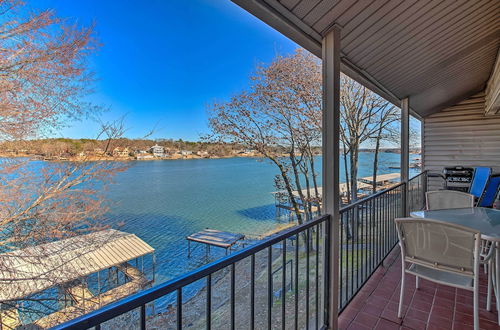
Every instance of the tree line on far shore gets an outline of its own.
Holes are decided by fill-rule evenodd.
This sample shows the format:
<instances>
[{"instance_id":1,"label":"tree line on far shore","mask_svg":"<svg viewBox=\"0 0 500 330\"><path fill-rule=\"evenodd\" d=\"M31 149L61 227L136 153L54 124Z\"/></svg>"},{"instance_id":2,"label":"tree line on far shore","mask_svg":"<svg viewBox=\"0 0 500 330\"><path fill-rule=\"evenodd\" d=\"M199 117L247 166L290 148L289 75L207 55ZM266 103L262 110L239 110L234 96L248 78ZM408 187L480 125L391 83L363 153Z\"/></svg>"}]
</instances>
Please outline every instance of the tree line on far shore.
<instances>
[{"instance_id":1,"label":"tree line on far shore","mask_svg":"<svg viewBox=\"0 0 500 330\"><path fill-rule=\"evenodd\" d=\"M230 155L234 152L242 150L242 147L234 144L224 144L204 142L196 142L168 139L155 140L145 139L138 139L118 138L114 139L108 147L109 140L56 138L49 139L26 140L10 141L4 141L0 143L0 153L7 154L23 154L47 156L75 156L81 153L87 154L98 153L102 153L105 149L111 155L114 148L127 149L132 153L140 151L149 151L152 146L157 145L164 147L165 150L178 151L184 150L194 152L206 152L211 155L220 156Z\"/></svg>"},{"instance_id":2,"label":"tree line on far shore","mask_svg":"<svg viewBox=\"0 0 500 330\"><path fill-rule=\"evenodd\" d=\"M237 155L244 155L261 156L256 150L246 148L244 145L233 143L223 143L204 141L187 141L180 139L140 139L116 138L111 141L107 139L102 140L94 139L46 138L48 139L24 140L9 140L0 142L0 155L4 156L18 156L31 155L49 157L74 157L80 155L101 155L106 152L111 157L115 148L122 150L128 149L131 157L142 152L150 152L151 147L157 145L163 147L166 154L184 151L201 154L211 157L227 157ZM273 153L279 155L285 151L283 148L277 147L273 149ZM317 147L314 151L316 155L321 153L321 148Z\"/></svg>"}]
</instances>

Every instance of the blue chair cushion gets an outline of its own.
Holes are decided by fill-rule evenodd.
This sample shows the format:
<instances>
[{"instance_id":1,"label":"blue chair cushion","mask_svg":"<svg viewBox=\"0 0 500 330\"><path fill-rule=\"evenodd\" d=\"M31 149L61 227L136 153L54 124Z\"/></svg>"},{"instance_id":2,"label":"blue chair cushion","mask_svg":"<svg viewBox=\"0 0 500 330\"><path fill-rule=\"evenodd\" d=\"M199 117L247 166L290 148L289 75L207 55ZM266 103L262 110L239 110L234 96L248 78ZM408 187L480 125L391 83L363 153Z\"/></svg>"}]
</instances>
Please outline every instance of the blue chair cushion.
<instances>
[{"instance_id":1,"label":"blue chair cushion","mask_svg":"<svg viewBox=\"0 0 500 330\"><path fill-rule=\"evenodd\" d=\"M481 197L485 189L489 179L491 172L491 168L487 167L476 167L474 171L474 173L469 191L469 193L473 195L477 198Z\"/></svg>"},{"instance_id":2,"label":"blue chair cushion","mask_svg":"<svg viewBox=\"0 0 500 330\"><path fill-rule=\"evenodd\" d=\"M487 186L479 202L478 206L483 207L492 207L498 194L500 186L500 174L492 174L488 182Z\"/></svg>"}]
</instances>

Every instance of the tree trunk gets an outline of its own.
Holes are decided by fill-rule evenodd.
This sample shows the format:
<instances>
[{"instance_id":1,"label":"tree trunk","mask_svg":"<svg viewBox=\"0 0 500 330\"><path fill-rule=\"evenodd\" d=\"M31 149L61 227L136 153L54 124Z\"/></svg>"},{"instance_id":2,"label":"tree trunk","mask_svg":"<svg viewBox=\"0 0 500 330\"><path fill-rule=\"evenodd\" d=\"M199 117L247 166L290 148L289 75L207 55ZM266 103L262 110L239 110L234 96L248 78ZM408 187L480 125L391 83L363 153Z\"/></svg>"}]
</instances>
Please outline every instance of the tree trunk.
<instances>
[{"instance_id":1,"label":"tree trunk","mask_svg":"<svg viewBox=\"0 0 500 330\"><path fill-rule=\"evenodd\" d=\"M304 176L306 186L307 202L307 215L308 213L307 221L311 220L313 218L312 215L311 197L310 190L310 184L308 174L307 165L304 165L304 170L302 171Z\"/></svg>"},{"instance_id":2,"label":"tree trunk","mask_svg":"<svg viewBox=\"0 0 500 330\"><path fill-rule=\"evenodd\" d=\"M297 161L296 163L295 155L293 151L292 150L289 154L290 162L291 160L292 169L294 174L295 184L303 207L306 212L307 208L307 201L306 201L303 193L302 190L300 182L300 178L299 173L297 169Z\"/></svg>"},{"instance_id":3,"label":"tree trunk","mask_svg":"<svg viewBox=\"0 0 500 330\"><path fill-rule=\"evenodd\" d=\"M353 148L350 153L350 170L351 192L351 202L356 202L358 198L357 193L358 190L357 185L358 160L358 156L359 157L357 148Z\"/></svg>"},{"instance_id":4,"label":"tree trunk","mask_svg":"<svg viewBox=\"0 0 500 330\"><path fill-rule=\"evenodd\" d=\"M372 189L373 193L376 193L377 189L377 183L376 183L378 167L378 158L380 146L381 137L382 133L382 127L379 127L379 130L376 139L375 150L374 157L374 161L372 179Z\"/></svg>"},{"instance_id":5,"label":"tree trunk","mask_svg":"<svg viewBox=\"0 0 500 330\"><path fill-rule=\"evenodd\" d=\"M347 153L343 152L344 165L346 185L346 190L347 204L349 204L351 200L350 191L350 178L348 166L347 157Z\"/></svg>"},{"instance_id":6,"label":"tree trunk","mask_svg":"<svg viewBox=\"0 0 500 330\"><path fill-rule=\"evenodd\" d=\"M297 217L297 220L299 224L303 224L302 217L300 211L300 209L294 197L292 187L289 179L288 178L287 174L285 169L280 163L273 159L270 159L278 166L281 175L285 184L285 187L291 200L292 206Z\"/></svg>"},{"instance_id":7,"label":"tree trunk","mask_svg":"<svg viewBox=\"0 0 500 330\"><path fill-rule=\"evenodd\" d=\"M321 208L320 195L317 182L314 159L314 155L313 155L312 151L309 151L309 159L310 165L312 172L312 176L313 184L315 192L315 197L318 209L318 213L321 214Z\"/></svg>"}]
</instances>

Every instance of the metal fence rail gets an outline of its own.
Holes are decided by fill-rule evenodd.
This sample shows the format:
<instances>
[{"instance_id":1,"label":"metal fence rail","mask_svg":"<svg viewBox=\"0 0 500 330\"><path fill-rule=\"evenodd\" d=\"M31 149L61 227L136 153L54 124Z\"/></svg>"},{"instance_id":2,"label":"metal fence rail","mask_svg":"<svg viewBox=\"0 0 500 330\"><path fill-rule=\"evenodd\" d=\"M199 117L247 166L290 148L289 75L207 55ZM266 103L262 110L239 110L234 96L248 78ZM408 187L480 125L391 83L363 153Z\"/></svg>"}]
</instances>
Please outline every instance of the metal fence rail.
<instances>
[{"instance_id":1,"label":"metal fence rail","mask_svg":"<svg viewBox=\"0 0 500 330\"><path fill-rule=\"evenodd\" d=\"M408 215L408 211L412 211L423 208L425 197L426 171L409 180L408 183L404 182L376 193L340 209L340 227L339 280L339 306L341 312L352 299L397 243L398 238L394 222L395 218ZM408 192L404 191L408 185ZM403 202L406 195L406 203Z\"/></svg>"},{"instance_id":2,"label":"metal fence rail","mask_svg":"<svg viewBox=\"0 0 500 330\"><path fill-rule=\"evenodd\" d=\"M135 328L145 329L147 325L155 326L155 318L162 322L168 322L168 327L180 329L192 326L184 324L185 304L190 301L183 298L183 289L198 281L204 281L204 307L199 313L206 329L218 328L216 321L233 329L241 327L238 321L243 321L250 329L266 327L271 328L302 328L311 326L320 329L324 324L321 303L325 294L323 290L323 264L324 252L329 250L329 239L323 239L330 236L330 216L326 215L283 232L273 237L166 282L59 325L55 329L117 328L124 323ZM163 312L156 310L155 314L147 313L147 306L168 295L175 295L174 306L170 305L170 310ZM227 280L229 289L219 294L227 295L227 304L215 304L216 276L222 281ZM241 306L242 296L246 296L246 306ZM118 319L129 313L135 314L123 320ZM212 316L219 306L217 320ZM246 267L248 271L238 272L242 267ZM243 281L238 281L237 276L244 276ZM237 307L246 314L236 312ZM258 299L265 304L256 303ZM243 282L239 287L236 283Z\"/></svg>"},{"instance_id":3,"label":"metal fence rail","mask_svg":"<svg viewBox=\"0 0 500 330\"><path fill-rule=\"evenodd\" d=\"M410 212L422 210L425 206L425 194L427 191L428 184L427 183L428 177L428 173L429 172L425 171L409 180L408 185L408 194L407 198L408 210Z\"/></svg>"},{"instance_id":4,"label":"metal fence rail","mask_svg":"<svg viewBox=\"0 0 500 330\"><path fill-rule=\"evenodd\" d=\"M398 242L394 219L424 207L427 173L423 172L407 182L403 182L342 208L340 212L340 236L337 241L330 243L330 216L326 215L291 229L169 281L133 295L60 325L55 329L115 328L126 322L128 327L132 321L141 329L151 326L157 328L167 327L180 329L194 327L217 328L223 325L232 329L244 327L252 329L263 328L312 328L319 329L325 326L328 298L328 271L326 257L329 250L329 244L340 244L339 267L339 306L342 311ZM193 297L186 297L186 287L201 282L203 297L197 296L198 304L190 307ZM148 306L154 305L156 301L170 296L172 302L165 311L156 309L148 314ZM194 325L186 320L188 311L197 306L196 315L200 323ZM130 316L119 321L125 314ZM227 285L219 286L225 280Z\"/></svg>"}]
</instances>

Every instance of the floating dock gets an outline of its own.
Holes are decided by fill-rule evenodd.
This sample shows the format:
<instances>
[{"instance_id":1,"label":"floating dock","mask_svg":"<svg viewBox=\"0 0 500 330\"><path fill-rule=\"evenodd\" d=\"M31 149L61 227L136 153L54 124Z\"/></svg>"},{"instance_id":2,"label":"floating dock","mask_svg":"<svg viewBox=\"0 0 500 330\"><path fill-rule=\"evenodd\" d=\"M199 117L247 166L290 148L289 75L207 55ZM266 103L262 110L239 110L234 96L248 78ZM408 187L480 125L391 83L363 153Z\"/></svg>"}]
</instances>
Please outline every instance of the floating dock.
<instances>
[{"instance_id":1,"label":"floating dock","mask_svg":"<svg viewBox=\"0 0 500 330\"><path fill-rule=\"evenodd\" d=\"M287 190L282 190L271 193L275 196L275 205L280 216L279 210L282 209L292 213L294 210L290 201ZM375 183L377 187L385 188L396 182L400 177L400 173L391 173L387 174L377 175ZM371 190L373 187L373 176L368 176L357 179L357 188L362 191ZM295 199L300 202L300 193L304 196L310 196L314 198L316 197L316 191L314 187L300 190L294 190L292 193ZM347 183L339 183L339 190L342 197L342 201L345 205L347 202ZM314 214L319 209L317 204L311 207L311 212ZM321 200L322 191L322 187L318 186L318 196ZM357 198L362 198L366 196L366 193L359 193ZM305 211L302 207L299 211L301 213L305 213Z\"/></svg>"},{"instance_id":2,"label":"floating dock","mask_svg":"<svg viewBox=\"0 0 500 330\"><path fill-rule=\"evenodd\" d=\"M239 241L245 239L245 235L241 234L221 231L213 229L206 229L199 232L190 235L185 238L188 240L188 258L191 254L191 242L195 242L205 244L207 248L207 254L209 251L211 246L213 246L226 249L226 255L228 251L230 252L232 247Z\"/></svg>"}]
</instances>

